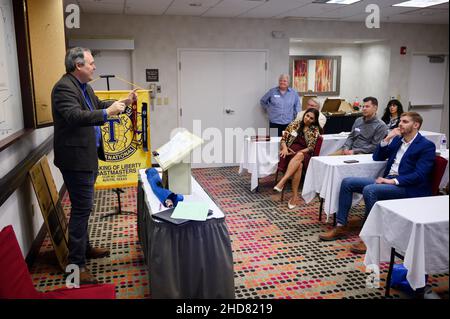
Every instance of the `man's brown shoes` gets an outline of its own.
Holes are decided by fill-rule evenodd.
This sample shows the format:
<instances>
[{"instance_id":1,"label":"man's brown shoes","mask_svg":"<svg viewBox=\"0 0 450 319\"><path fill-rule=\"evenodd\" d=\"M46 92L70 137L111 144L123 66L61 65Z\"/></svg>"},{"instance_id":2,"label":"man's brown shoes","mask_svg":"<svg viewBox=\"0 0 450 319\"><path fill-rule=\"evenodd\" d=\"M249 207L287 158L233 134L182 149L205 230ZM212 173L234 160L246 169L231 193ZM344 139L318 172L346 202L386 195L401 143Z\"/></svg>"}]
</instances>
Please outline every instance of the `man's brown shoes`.
<instances>
[{"instance_id":1,"label":"man's brown shoes","mask_svg":"<svg viewBox=\"0 0 450 319\"><path fill-rule=\"evenodd\" d=\"M81 267L80 270L80 285L91 284L98 284L98 280L91 274L90 270L86 267Z\"/></svg>"},{"instance_id":2,"label":"man's brown shoes","mask_svg":"<svg viewBox=\"0 0 450 319\"><path fill-rule=\"evenodd\" d=\"M332 241L346 237L349 232L349 230L347 226L338 226L336 227L335 227L331 230L323 234L320 234L319 237L321 240L326 241Z\"/></svg>"},{"instance_id":3,"label":"man's brown shoes","mask_svg":"<svg viewBox=\"0 0 450 319\"><path fill-rule=\"evenodd\" d=\"M91 247L86 254L86 258L91 259L93 259L107 257L110 255L110 250L106 248L97 248Z\"/></svg>"},{"instance_id":4,"label":"man's brown shoes","mask_svg":"<svg viewBox=\"0 0 450 319\"><path fill-rule=\"evenodd\" d=\"M332 241L346 237L349 232L350 226L346 225L348 226L339 226L335 227L331 230L323 234L319 235L319 238L324 241ZM358 254L365 254L366 252L366 247L364 243L360 239L357 243L352 245L350 249L351 252Z\"/></svg>"},{"instance_id":5,"label":"man's brown shoes","mask_svg":"<svg viewBox=\"0 0 450 319\"><path fill-rule=\"evenodd\" d=\"M351 216L353 217L349 217L347 224L348 228L351 230L356 230L361 229L363 225L363 221L360 217L356 216Z\"/></svg>"},{"instance_id":6,"label":"man's brown shoes","mask_svg":"<svg viewBox=\"0 0 450 319\"><path fill-rule=\"evenodd\" d=\"M351 252L358 254L365 254L366 252L366 245L361 240L357 243L352 245L350 249Z\"/></svg>"}]
</instances>

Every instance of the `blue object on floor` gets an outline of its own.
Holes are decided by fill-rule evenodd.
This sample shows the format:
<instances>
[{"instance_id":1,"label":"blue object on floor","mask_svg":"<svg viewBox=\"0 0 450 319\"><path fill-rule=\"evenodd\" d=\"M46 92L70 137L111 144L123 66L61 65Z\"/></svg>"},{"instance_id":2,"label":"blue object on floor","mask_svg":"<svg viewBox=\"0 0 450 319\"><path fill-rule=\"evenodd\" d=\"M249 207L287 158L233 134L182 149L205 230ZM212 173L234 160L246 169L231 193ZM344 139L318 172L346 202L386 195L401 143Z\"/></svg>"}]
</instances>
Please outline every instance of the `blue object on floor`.
<instances>
[{"instance_id":1,"label":"blue object on floor","mask_svg":"<svg viewBox=\"0 0 450 319\"><path fill-rule=\"evenodd\" d=\"M184 199L183 195L176 194L167 189L162 186L162 181L157 170L154 168L150 168L146 170L146 175L149 183L154 193L160 201L165 207L168 207L166 203L167 198L173 202L173 207L176 207L179 201L183 201Z\"/></svg>"},{"instance_id":2,"label":"blue object on floor","mask_svg":"<svg viewBox=\"0 0 450 319\"><path fill-rule=\"evenodd\" d=\"M393 267L391 281L391 287L398 289L412 296L415 292L410 285L406 278L408 270L405 268L403 264L394 264ZM428 275L425 275L425 281L426 283L428 279Z\"/></svg>"}]
</instances>

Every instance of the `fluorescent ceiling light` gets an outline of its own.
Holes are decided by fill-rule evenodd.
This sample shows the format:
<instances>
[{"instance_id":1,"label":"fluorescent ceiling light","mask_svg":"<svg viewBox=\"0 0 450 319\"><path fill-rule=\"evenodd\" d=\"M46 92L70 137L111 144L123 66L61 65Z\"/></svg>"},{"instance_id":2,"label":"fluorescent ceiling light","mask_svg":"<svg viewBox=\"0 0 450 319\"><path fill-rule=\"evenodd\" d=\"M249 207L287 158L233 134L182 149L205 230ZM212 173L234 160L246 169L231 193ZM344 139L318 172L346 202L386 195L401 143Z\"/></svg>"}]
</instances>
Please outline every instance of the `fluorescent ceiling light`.
<instances>
[{"instance_id":1,"label":"fluorescent ceiling light","mask_svg":"<svg viewBox=\"0 0 450 319\"><path fill-rule=\"evenodd\" d=\"M328 4L338 4L347 5L351 4L362 1L360 0L332 0L325 2Z\"/></svg>"},{"instance_id":2,"label":"fluorescent ceiling light","mask_svg":"<svg viewBox=\"0 0 450 319\"><path fill-rule=\"evenodd\" d=\"M450 1L448 0L409 0L411 1L406 1L396 4L395 4L391 6L406 7L410 7L423 8L433 6L444 3L448 3Z\"/></svg>"}]
</instances>

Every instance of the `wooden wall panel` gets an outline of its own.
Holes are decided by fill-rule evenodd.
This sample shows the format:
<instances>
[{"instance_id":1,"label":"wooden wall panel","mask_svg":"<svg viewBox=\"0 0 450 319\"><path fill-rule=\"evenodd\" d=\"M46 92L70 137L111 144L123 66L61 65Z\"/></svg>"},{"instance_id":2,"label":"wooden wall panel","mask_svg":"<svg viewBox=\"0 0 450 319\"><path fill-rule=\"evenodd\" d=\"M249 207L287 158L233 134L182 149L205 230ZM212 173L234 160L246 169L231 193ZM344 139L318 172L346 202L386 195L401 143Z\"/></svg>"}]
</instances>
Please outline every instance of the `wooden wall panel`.
<instances>
[{"instance_id":1,"label":"wooden wall panel","mask_svg":"<svg viewBox=\"0 0 450 319\"><path fill-rule=\"evenodd\" d=\"M27 6L28 26L31 56L32 72L34 92L36 127L48 126L53 123L51 108L51 91L54 85L65 72L64 62L65 50L64 10L62 0L27 0Z\"/></svg>"}]
</instances>

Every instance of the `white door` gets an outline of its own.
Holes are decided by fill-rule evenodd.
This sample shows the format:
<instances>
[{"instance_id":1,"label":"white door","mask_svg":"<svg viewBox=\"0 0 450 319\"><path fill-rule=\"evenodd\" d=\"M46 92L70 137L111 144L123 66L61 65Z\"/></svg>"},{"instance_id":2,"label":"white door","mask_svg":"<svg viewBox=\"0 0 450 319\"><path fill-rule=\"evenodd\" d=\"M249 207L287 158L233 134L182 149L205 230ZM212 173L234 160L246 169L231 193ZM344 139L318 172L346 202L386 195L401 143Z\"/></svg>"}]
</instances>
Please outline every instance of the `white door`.
<instances>
[{"instance_id":1,"label":"white door","mask_svg":"<svg viewBox=\"0 0 450 319\"><path fill-rule=\"evenodd\" d=\"M127 50L103 50L101 51L93 51L94 60L96 66L96 70L94 74L94 79L102 75L114 75L117 77L109 79L109 90L130 90L132 86L124 81L133 82L131 67L131 51ZM94 90L107 91L107 81L104 77L90 83Z\"/></svg>"},{"instance_id":2,"label":"white door","mask_svg":"<svg viewBox=\"0 0 450 319\"><path fill-rule=\"evenodd\" d=\"M411 111L418 112L423 118L423 123L421 130L441 132L441 121L444 105L445 81L448 70L447 64L449 57L444 55L444 60L439 63L431 63L428 55L412 55L411 66L409 80L409 96L412 107Z\"/></svg>"},{"instance_id":3,"label":"white door","mask_svg":"<svg viewBox=\"0 0 450 319\"><path fill-rule=\"evenodd\" d=\"M243 129L246 136L258 135L258 128L263 129L268 129L268 122L266 117L260 104L260 99L266 92L266 56L265 52L256 52L248 51L246 52L228 52L225 56L225 79L227 79L224 97L224 114L223 126L226 131L230 131L233 129ZM224 141L225 151L224 157L226 164L231 162L238 164L241 156L243 140L237 131L234 137L227 134ZM234 158L231 157L229 149L234 149Z\"/></svg>"},{"instance_id":4,"label":"white door","mask_svg":"<svg viewBox=\"0 0 450 319\"><path fill-rule=\"evenodd\" d=\"M244 135L256 135L258 128L267 129L267 121L262 109L259 105L259 100L266 90L266 51L228 51L206 50L181 50L179 56L179 90L180 126L185 128L204 139L205 143L194 154L194 167L204 167L237 165L241 155L241 151Z\"/></svg>"}]
</instances>

